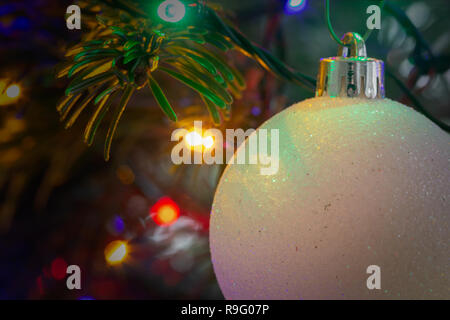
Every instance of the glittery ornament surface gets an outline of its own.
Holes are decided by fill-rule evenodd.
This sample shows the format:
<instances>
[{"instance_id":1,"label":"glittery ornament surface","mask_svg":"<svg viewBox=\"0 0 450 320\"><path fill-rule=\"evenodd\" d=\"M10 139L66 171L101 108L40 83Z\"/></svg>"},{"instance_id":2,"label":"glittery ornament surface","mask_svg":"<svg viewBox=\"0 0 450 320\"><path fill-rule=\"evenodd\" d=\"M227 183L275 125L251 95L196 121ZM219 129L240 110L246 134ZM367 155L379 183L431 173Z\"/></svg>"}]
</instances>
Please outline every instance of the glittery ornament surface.
<instances>
[{"instance_id":1,"label":"glittery ornament surface","mask_svg":"<svg viewBox=\"0 0 450 320\"><path fill-rule=\"evenodd\" d=\"M249 164L229 164L222 177L214 199L210 227L210 245L214 269L222 291L227 299L450 299L449 265L450 137L426 118L408 107L388 99L376 100L341 98L313 98L294 105L270 119L258 129L279 129L279 171L273 175L260 175L260 168L265 165ZM366 268L371 265L378 265L381 271L381 289L368 289ZM248 139L236 153L244 152Z\"/></svg>"}]
</instances>

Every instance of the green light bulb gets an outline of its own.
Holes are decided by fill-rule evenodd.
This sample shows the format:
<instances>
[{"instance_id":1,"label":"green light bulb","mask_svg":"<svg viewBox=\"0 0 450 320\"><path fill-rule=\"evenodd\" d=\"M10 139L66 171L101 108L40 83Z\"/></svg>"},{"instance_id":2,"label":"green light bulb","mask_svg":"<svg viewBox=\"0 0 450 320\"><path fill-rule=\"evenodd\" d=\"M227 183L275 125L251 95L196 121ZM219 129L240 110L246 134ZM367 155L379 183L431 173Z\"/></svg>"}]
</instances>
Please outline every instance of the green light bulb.
<instances>
[{"instance_id":1,"label":"green light bulb","mask_svg":"<svg viewBox=\"0 0 450 320\"><path fill-rule=\"evenodd\" d=\"M173 23L178 22L184 18L186 11L185 5L180 1L178 0L167 0L163 2L162 2L158 8L158 14L161 19L168 22L172 22Z\"/></svg>"}]
</instances>

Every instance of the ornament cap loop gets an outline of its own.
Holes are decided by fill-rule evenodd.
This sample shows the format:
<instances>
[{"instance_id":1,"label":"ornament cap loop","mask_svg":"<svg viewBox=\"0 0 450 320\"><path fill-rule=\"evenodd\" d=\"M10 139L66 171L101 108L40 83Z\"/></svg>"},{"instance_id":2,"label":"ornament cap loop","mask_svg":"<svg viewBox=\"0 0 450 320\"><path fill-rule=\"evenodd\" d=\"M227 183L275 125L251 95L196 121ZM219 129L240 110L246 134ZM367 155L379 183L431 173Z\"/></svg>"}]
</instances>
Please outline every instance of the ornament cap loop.
<instances>
[{"instance_id":1,"label":"ornament cap loop","mask_svg":"<svg viewBox=\"0 0 450 320\"><path fill-rule=\"evenodd\" d=\"M347 32L341 39L345 46L339 46L338 52L338 56L347 57L367 57L365 42L363 38L357 33Z\"/></svg>"},{"instance_id":2,"label":"ornament cap loop","mask_svg":"<svg viewBox=\"0 0 450 320\"><path fill-rule=\"evenodd\" d=\"M338 56L320 59L319 72L317 79L316 96L363 98L372 99L384 98L385 94L384 87L384 65L383 61L367 57L366 47L363 39L359 34L350 32L344 35L341 39L345 46L340 46L338 50Z\"/></svg>"}]
</instances>

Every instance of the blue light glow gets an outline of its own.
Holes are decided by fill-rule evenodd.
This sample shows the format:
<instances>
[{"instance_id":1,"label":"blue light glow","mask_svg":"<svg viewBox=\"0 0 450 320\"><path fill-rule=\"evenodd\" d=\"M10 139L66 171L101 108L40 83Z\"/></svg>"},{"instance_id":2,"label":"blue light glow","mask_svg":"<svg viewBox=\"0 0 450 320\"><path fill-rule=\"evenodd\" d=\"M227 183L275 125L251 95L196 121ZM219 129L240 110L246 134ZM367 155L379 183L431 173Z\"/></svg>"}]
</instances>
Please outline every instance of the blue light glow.
<instances>
[{"instance_id":1,"label":"blue light glow","mask_svg":"<svg viewBox=\"0 0 450 320\"><path fill-rule=\"evenodd\" d=\"M298 13L302 11L306 8L307 2L306 0L287 0L287 2L285 8L285 13L288 14L294 14Z\"/></svg>"},{"instance_id":2,"label":"blue light glow","mask_svg":"<svg viewBox=\"0 0 450 320\"><path fill-rule=\"evenodd\" d=\"M120 216L116 216L114 219L114 227L116 232L119 233L123 232L125 227L125 226L124 222Z\"/></svg>"}]
</instances>

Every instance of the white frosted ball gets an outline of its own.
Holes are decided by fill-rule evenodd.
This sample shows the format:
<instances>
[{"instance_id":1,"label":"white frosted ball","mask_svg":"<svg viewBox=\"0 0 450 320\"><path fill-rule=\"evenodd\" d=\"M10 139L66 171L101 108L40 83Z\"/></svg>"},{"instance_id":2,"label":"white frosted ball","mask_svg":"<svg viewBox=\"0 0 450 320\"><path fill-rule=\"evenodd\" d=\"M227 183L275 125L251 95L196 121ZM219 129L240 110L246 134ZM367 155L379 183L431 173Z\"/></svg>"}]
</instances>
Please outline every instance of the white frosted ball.
<instances>
[{"instance_id":1,"label":"white frosted ball","mask_svg":"<svg viewBox=\"0 0 450 320\"><path fill-rule=\"evenodd\" d=\"M227 299L450 299L449 262L450 136L423 116L412 109L389 99L377 100L342 98L313 98L294 105L265 122L255 133L263 129L279 129L279 171L273 175L262 175L259 170L266 165L244 164L228 165L219 183L213 204L210 225L210 246L213 265L221 290ZM368 290L366 269L373 264L380 267L381 289ZM248 146L248 138L235 155L245 151L242 146Z\"/></svg>"}]
</instances>

